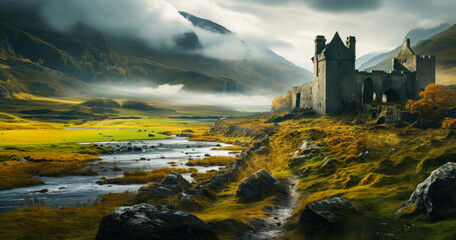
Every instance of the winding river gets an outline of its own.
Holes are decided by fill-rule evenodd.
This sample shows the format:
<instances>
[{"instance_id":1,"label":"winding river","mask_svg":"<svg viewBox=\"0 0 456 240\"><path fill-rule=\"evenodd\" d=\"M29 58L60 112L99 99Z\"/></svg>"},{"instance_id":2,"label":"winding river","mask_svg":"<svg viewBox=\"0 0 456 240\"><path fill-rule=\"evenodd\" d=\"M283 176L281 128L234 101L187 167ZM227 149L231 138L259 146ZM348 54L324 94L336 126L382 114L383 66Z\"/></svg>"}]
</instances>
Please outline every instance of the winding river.
<instances>
[{"instance_id":1,"label":"winding river","mask_svg":"<svg viewBox=\"0 0 456 240\"><path fill-rule=\"evenodd\" d=\"M98 171L98 176L78 176L56 177L36 177L43 180L46 184L0 191L0 212L6 212L22 208L27 206L44 204L54 208L58 208L70 206L80 206L92 203L95 200L101 195L109 193L118 193L127 191L136 192L139 188L145 184L121 185L111 184L100 185L95 183L103 177L108 178L122 176L123 171L134 170L149 170L170 167L172 166L167 162L175 161L179 168L190 168L184 164L190 159L202 159L206 153L212 156L233 156L230 151L222 150L211 150L212 148L231 145L222 143L212 142L189 141L185 138L181 137L176 137L172 139L126 141L95 143L116 148L126 148L137 149L137 151L119 152L101 155L101 160L90 163L91 167ZM204 172L222 167L221 166L201 167L197 166L198 172ZM122 167L122 171L112 171L113 166ZM183 174L184 177L191 181L190 174ZM83 144L92 144L90 143L80 143Z\"/></svg>"}]
</instances>

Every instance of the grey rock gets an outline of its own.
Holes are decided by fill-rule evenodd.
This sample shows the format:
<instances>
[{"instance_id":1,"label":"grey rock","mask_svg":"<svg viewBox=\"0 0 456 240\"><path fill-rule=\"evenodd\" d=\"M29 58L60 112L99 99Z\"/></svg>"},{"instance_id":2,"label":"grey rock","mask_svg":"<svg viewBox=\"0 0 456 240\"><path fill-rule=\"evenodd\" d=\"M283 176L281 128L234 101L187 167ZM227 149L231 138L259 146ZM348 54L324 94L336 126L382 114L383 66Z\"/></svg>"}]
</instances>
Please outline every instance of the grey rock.
<instances>
[{"instance_id":1,"label":"grey rock","mask_svg":"<svg viewBox=\"0 0 456 240\"><path fill-rule=\"evenodd\" d=\"M169 173L167 177L160 182L157 183L151 186L150 188L146 189L140 189L140 192L151 192L157 195L161 195L166 196L178 194L187 189L190 188L191 184L184 178L178 173L171 172L173 173Z\"/></svg>"},{"instance_id":2,"label":"grey rock","mask_svg":"<svg viewBox=\"0 0 456 240\"><path fill-rule=\"evenodd\" d=\"M337 197L331 198L319 201L315 201L308 204L303 212L300 217L299 223L306 226L314 228L324 228L337 226L347 219L352 215L360 213L359 210L355 207L347 200L343 198Z\"/></svg>"},{"instance_id":3,"label":"grey rock","mask_svg":"<svg viewBox=\"0 0 456 240\"><path fill-rule=\"evenodd\" d=\"M48 189L42 189L40 190L32 191L32 193L47 193L48 191Z\"/></svg>"},{"instance_id":4,"label":"grey rock","mask_svg":"<svg viewBox=\"0 0 456 240\"><path fill-rule=\"evenodd\" d=\"M404 207L415 205L420 210L425 212L430 218L439 219L450 217L456 217L456 163L452 162L448 162L432 172L429 177L419 184L407 202L405 202L397 212L399 214L403 211Z\"/></svg>"},{"instance_id":5,"label":"grey rock","mask_svg":"<svg viewBox=\"0 0 456 240\"><path fill-rule=\"evenodd\" d=\"M195 216L187 213L175 210L167 210L148 204L139 204L131 206L117 208L111 213L104 216L99 226L96 240L115 240L132 239L139 240L162 239L166 240L195 239L218 239L213 232L213 228Z\"/></svg>"},{"instance_id":6,"label":"grey rock","mask_svg":"<svg viewBox=\"0 0 456 240\"><path fill-rule=\"evenodd\" d=\"M297 165L303 163L304 163L309 160L313 158L313 155L311 154L303 154L305 155L300 155L295 157L291 160L291 164L293 165Z\"/></svg>"},{"instance_id":7,"label":"grey rock","mask_svg":"<svg viewBox=\"0 0 456 240\"><path fill-rule=\"evenodd\" d=\"M20 162L30 162L28 161L32 160L30 156L27 156L18 160Z\"/></svg>"},{"instance_id":8,"label":"grey rock","mask_svg":"<svg viewBox=\"0 0 456 240\"><path fill-rule=\"evenodd\" d=\"M237 190L236 196L240 198L238 199L243 202L253 202L261 200L265 197L269 196L270 194L274 194L278 193L287 194L287 188L267 171L263 169L253 174L253 175L243 179L240 185Z\"/></svg>"}]
</instances>

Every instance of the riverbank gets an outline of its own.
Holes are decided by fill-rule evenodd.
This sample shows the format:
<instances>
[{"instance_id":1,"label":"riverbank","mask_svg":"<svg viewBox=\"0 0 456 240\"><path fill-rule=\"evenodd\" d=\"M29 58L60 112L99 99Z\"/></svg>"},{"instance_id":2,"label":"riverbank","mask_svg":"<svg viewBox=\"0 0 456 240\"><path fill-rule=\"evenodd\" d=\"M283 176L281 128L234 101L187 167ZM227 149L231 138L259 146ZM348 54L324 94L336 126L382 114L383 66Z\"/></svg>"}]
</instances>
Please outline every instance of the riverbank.
<instances>
[{"instance_id":1,"label":"riverbank","mask_svg":"<svg viewBox=\"0 0 456 240\"><path fill-rule=\"evenodd\" d=\"M0 190L42 184L44 182L32 176L58 176L81 175L98 175L97 171L83 170L87 166L86 162L98 160L98 154L110 152L109 148L99 146L95 144L87 145L79 145L78 142L102 142L111 141L134 140L169 139L171 134L177 135L188 129L192 129L192 136L200 136L210 129L211 122L187 122L183 120L162 118L122 119L95 121L89 121L81 125L57 123L41 122L16 118L0 121Z\"/></svg>"}]
</instances>

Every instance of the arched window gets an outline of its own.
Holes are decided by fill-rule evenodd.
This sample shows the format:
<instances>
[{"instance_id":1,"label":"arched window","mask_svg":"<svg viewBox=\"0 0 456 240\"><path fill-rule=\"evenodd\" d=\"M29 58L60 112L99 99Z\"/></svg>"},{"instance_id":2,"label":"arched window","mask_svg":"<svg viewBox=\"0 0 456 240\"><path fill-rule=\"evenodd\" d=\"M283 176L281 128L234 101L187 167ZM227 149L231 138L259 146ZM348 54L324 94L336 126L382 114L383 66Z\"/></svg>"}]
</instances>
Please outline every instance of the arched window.
<instances>
[{"instance_id":1,"label":"arched window","mask_svg":"<svg viewBox=\"0 0 456 240\"><path fill-rule=\"evenodd\" d=\"M385 91L382 97L382 101L383 103L390 102L398 102L400 101L400 97L398 93L393 89L389 89Z\"/></svg>"}]
</instances>

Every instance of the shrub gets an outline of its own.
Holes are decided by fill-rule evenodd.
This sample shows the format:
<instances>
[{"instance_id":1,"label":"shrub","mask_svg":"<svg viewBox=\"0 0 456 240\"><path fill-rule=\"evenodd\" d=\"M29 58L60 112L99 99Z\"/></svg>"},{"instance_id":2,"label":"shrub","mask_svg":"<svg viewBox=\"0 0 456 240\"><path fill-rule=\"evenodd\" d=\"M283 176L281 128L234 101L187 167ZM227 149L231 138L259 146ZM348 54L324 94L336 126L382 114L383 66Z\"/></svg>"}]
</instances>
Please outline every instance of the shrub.
<instances>
[{"instance_id":1,"label":"shrub","mask_svg":"<svg viewBox=\"0 0 456 240\"><path fill-rule=\"evenodd\" d=\"M417 113L422 121L429 123L437 123L441 121L443 117L444 110L451 108L456 106L456 92L452 91L449 87L441 85L434 84L430 84L419 94L422 98L417 101L413 100L409 100L406 106L412 113Z\"/></svg>"},{"instance_id":2,"label":"shrub","mask_svg":"<svg viewBox=\"0 0 456 240\"><path fill-rule=\"evenodd\" d=\"M446 130L446 132L451 132L456 133L456 119L452 118L445 118L443 122L442 123L442 128Z\"/></svg>"},{"instance_id":3,"label":"shrub","mask_svg":"<svg viewBox=\"0 0 456 240\"><path fill-rule=\"evenodd\" d=\"M289 90L285 96L278 95L272 102L272 112L280 112L291 111L292 105L292 94Z\"/></svg>"}]
</instances>

